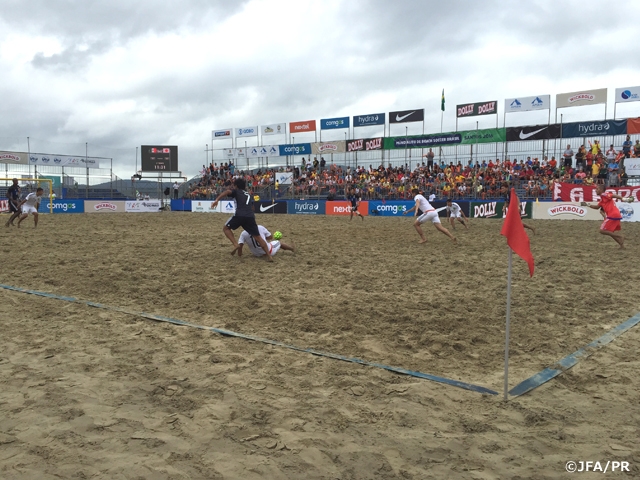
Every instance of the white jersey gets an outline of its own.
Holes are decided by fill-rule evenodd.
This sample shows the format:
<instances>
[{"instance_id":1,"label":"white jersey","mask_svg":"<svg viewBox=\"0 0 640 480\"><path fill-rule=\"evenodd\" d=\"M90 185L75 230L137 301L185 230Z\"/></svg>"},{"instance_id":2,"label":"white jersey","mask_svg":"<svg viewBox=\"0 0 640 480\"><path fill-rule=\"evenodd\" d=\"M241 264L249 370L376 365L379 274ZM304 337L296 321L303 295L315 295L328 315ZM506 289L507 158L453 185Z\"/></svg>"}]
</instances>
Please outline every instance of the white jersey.
<instances>
[{"instance_id":1,"label":"white jersey","mask_svg":"<svg viewBox=\"0 0 640 480\"><path fill-rule=\"evenodd\" d=\"M39 203L41 197L38 197L36 193L32 192L33 193L29 193L25 199L25 205L32 207L35 207L37 203Z\"/></svg>"},{"instance_id":2,"label":"white jersey","mask_svg":"<svg viewBox=\"0 0 640 480\"><path fill-rule=\"evenodd\" d=\"M461 208L458 203L452 202L451 205L446 207L447 212L449 212L452 217L459 217L461 213Z\"/></svg>"},{"instance_id":3,"label":"white jersey","mask_svg":"<svg viewBox=\"0 0 640 480\"><path fill-rule=\"evenodd\" d=\"M251 252L255 256L261 256L265 255L265 252L257 241L247 232L243 231L240 236L238 242L240 244L246 244ZM260 235L265 241L270 250L270 254L273 255L280 249L280 241L267 242L266 238L272 235L264 226L258 225Z\"/></svg>"},{"instance_id":4,"label":"white jersey","mask_svg":"<svg viewBox=\"0 0 640 480\"><path fill-rule=\"evenodd\" d=\"M432 202L436 199L436 195L434 194L430 194L428 201L431 202Z\"/></svg>"},{"instance_id":5,"label":"white jersey","mask_svg":"<svg viewBox=\"0 0 640 480\"><path fill-rule=\"evenodd\" d=\"M420 194L419 194L414 197L414 201L418 203L418 208L424 213L428 212L429 211L435 210L434 208L424 196Z\"/></svg>"}]
</instances>

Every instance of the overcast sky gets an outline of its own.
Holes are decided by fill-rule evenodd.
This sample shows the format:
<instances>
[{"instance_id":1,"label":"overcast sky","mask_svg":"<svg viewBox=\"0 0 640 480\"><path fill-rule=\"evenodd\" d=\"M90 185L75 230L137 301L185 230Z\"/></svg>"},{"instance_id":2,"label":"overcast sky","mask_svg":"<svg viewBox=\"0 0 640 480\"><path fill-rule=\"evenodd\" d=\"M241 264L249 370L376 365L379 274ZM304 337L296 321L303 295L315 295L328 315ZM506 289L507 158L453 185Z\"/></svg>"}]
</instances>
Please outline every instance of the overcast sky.
<instances>
[{"instance_id":1,"label":"overcast sky","mask_svg":"<svg viewBox=\"0 0 640 480\"><path fill-rule=\"evenodd\" d=\"M504 98L550 94L554 106L556 93L608 87L610 101L607 117L612 119L614 88L640 85L640 64L635 57L638 5L635 1L530 1L324 0L320 1L256 0L109 1L3 0L0 12L0 86L1 114L0 150L26 151L28 136L31 152L84 155L87 142L89 156L113 157L115 174L127 179L135 172L136 147L145 144L179 145L180 169L191 178L205 161L205 144L211 148L211 131L216 129L424 108L426 133L440 132L440 97L445 88L444 132L455 130L455 104L498 99L501 127ZM563 109L564 122L605 117L604 105ZM508 114L507 125L546 124L548 112ZM495 126L496 116L460 120L460 130ZM617 116L640 116L640 102L617 105ZM358 137L380 134L369 127L355 130ZM422 124L407 124L410 133L422 133ZM391 134L405 134L405 125L394 125ZM344 132L324 133L322 138L343 138ZM216 149L231 146L221 141L215 144Z\"/></svg>"}]
</instances>

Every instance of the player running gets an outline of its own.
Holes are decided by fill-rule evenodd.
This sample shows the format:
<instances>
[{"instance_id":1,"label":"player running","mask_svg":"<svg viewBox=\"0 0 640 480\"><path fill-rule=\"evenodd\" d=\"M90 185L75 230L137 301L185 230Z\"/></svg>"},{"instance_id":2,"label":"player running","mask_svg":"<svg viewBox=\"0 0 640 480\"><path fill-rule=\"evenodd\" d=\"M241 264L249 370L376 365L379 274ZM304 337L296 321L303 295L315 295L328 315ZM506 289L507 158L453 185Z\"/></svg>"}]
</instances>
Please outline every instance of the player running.
<instances>
[{"instance_id":1,"label":"player running","mask_svg":"<svg viewBox=\"0 0 640 480\"><path fill-rule=\"evenodd\" d=\"M34 220L34 228L36 228L38 224L38 209L40 204L40 200L43 194L43 188L37 188L36 192L30 192L27 196L19 205L22 209L22 214L18 221L17 227L19 228L22 221L27 218L30 213L33 214Z\"/></svg>"},{"instance_id":2,"label":"player running","mask_svg":"<svg viewBox=\"0 0 640 480\"><path fill-rule=\"evenodd\" d=\"M604 212L605 218L600 228L600 233L612 237L621 248L624 249L624 236L620 233L614 233L621 230L621 224L622 216L613 199L627 201L629 197L623 197L611 192L605 192L605 186L599 183L596 187L596 192L600 199L597 204L589 204L586 202L581 202L581 206L586 206L593 209L600 209Z\"/></svg>"},{"instance_id":3,"label":"player running","mask_svg":"<svg viewBox=\"0 0 640 480\"><path fill-rule=\"evenodd\" d=\"M288 245L283 242L274 239L273 235L262 225L258 225L260 235L265 241L269 247L269 254L273 256L281 249L291 251L295 253L295 245ZM265 252L262 248L256 241L247 231L243 231L238 240L239 247L237 251L239 257L242 256L243 246L246 244L252 254L257 257L264 256Z\"/></svg>"},{"instance_id":4,"label":"player running","mask_svg":"<svg viewBox=\"0 0 640 480\"><path fill-rule=\"evenodd\" d=\"M447 203L446 210L449 214L449 220L453 229L455 230L455 221L457 220L464 225L465 229L468 229L468 226L465 220L468 221L468 217L464 213L461 208L456 202L452 202L451 199L447 199Z\"/></svg>"},{"instance_id":5,"label":"player running","mask_svg":"<svg viewBox=\"0 0 640 480\"><path fill-rule=\"evenodd\" d=\"M419 190L418 194L414 197L415 205L411 209L403 211L403 216L412 211L415 211L414 216L418 216L418 210L424 212L414 221L414 226L421 239L418 243L425 243L427 240L421 228L421 224L427 221L431 221L436 229L446 235L456 244L457 239L444 227L441 224L438 213L435 209L424 196L424 190Z\"/></svg>"},{"instance_id":6,"label":"player running","mask_svg":"<svg viewBox=\"0 0 640 480\"><path fill-rule=\"evenodd\" d=\"M20 186L18 185L18 181L17 177L12 179L13 184L7 189L6 195L8 200L9 208L11 216L4 226L8 227L14 225L14 220L19 217L21 212L19 207L20 201Z\"/></svg>"},{"instance_id":7,"label":"player running","mask_svg":"<svg viewBox=\"0 0 640 480\"><path fill-rule=\"evenodd\" d=\"M360 204L361 197L359 193L354 187L348 187L346 194L347 199L350 203L350 221L353 219L354 213L359 216L364 221L364 216L358 212L358 208Z\"/></svg>"}]
</instances>

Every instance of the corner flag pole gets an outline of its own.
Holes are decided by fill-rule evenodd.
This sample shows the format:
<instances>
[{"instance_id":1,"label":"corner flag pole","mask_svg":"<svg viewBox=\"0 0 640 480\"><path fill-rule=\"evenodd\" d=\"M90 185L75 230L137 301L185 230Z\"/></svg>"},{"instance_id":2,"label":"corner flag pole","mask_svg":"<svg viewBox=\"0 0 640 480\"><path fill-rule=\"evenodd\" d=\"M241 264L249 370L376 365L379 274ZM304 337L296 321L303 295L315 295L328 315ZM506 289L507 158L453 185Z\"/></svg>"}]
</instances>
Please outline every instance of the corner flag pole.
<instances>
[{"instance_id":1,"label":"corner flag pole","mask_svg":"<svg viewBox=\"0 0 640 480\"><path fill-rule=\"evenodd\" d=\"M508 260L508 268L507 291L506 320L505 347L504 379L504 402L508 401L508 371L509 349L510 321L511 288L512 268L512 249L509 247Z\"/></svg>"}]
</instances>

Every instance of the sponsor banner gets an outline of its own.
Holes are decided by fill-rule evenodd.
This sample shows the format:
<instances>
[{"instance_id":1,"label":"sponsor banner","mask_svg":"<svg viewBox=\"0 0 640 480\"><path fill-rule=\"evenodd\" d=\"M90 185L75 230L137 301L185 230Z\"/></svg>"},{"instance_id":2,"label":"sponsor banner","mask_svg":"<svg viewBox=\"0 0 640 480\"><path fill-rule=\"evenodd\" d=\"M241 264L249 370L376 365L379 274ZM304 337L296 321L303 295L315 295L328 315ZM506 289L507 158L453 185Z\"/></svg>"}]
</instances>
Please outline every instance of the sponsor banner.
<instances>
[{"instance_id":1,"label":"sponsor banner","mask_svg":"<svg viewBox=\"0 0 640 480\"><path fill-rule=\"evenodd\" d=\"M564 202L595 202L599 201L599 197L594 186L589 186L566 183L553 183L553 200L557 201L560 200ZM640 185L636 186L620 187L611 187L606 190L617 194L623 197L633 196L636 202L640 202Z\"/></svg>"},{"instance_id":2,"label":"sponsor banner","mask_svg":"<svg viewBox=\"0 0 640 480\"><path fill-rule=\"evenodd\" d=\"M255 202L255 213L282 214L287 214L287 201L276 201L275 203L271 202L264 201Z\"/></svg>"},{"instance_id":3,"label":"sponsor banner","mask_svg":"<svg viewBox=\"0 0 640 480\"><path fill-rule=\"evenodd\" d=\"M556 108L579 106L607 103L607 91L606 87L601 89L597 89L566 93L558 94L556 96Z\"/></svg>"},{"instance_id":4,"label":"sponsor banner","mask_svg":"<svg viewBox=\"0 0 640 480\"><path fill-rule=\"evenodd\" d=\"M415 206L415 201L369 201L368 204L369 216L402 216L404 212Z\"/></svg>"},{"instance_id":5,"label":"sponsor banner","mask_svg":"<svg viewBox=\"0 0 640 480\"><path fill-rule=\"evenodd\" d=\"M315 200L288 200L287 203L287 214L325 215L325 208L325 201Z\"/></svg>"},{"instance_id":6,"label":"sponsor banner","mask_svg":"<svg viewBox=\"0 0 640 480\"><path fill-rule=\"evenodd\" d=\"M8 200L0 200L0 213L10 212L9 211ZM42 207L42 204L41 205Z\"/></svg>"},{"instance_id":7,"label":"sponsor banner","mask_svg":"<svg viewBox=\"0 0 640 480\"><path fill-rule=\"evenodd\" d=\"M312 151L310 143L302 143L298 144L291 144L279 145L280 156L303 155L309 155Z\"/></svg>"},{"instance_id":8,"label":"sponsor banner","mask_svg":"<svg viewBox=\"0 0 640 480\"><path fill-rule=\"evenodd\" d=\"M594 136L623 135L627 133L627 120L620 120L618 121L610 120L608 121L603 121L581 122L562 124L562 138L570 138Z\"/></svg>"},{"instance_id":9,"label":"sponsor banner","mask_svg":"<svg viewBox=\"0 0 640 480\"><path fill-rule=\"evenodd\" d=\"M277 172L276 175L275 182L279 185L289 185L293 183L293 172Z\"/></svg>"},{"instance_id":10,"label":"sponsor banner","mask_svg":"<svg viewBox=\"0 0 640 480\"><path fill-rule=\"evenodd\" d=\"M458 118L462 117L481 116L479 115L497 114L497 101L487 101L485 102L481 102L459 105L456 106L456 114Z\"/></svg>"},{"instance_id":11,"label":"sponsor banner","mask_svg":"<svg viewBox=\"0 0 640 480\"><path fill-rule=\"evenodd\" d=\"M505 99L505 113L521 112L526 111L546 110L550 109L550 95L538 95L540 96L524 97Z\"/></svg>"},{"instance_id":12,"label":"sponsor banner","mask_svg":"<svg viewBox=\"0 0 640 480\"><path fill-rule=\"evenodd\" d=\"M353 126L358 127L378 125L384 125L386 120L386 113L377 113L373 114L353 116Z\"/></svg>"},{"instance_id":13,"label":"sponsor banner","mask_svg":"<svg viewBox=\"0 0 640 480\"><path fill-rule=\"evenodd\" d=\"M226 148L228 149L224 149L224 154L225 158L229 159L229 160L246 158L247 153L245 148Z\"/></svg>"},{"instance_id":14,"label":"sponsor banner","mask_svg":"<svg viewBox=\"0 0 640 480\"><path fill-rule=\"evenodd\" d=\"M489 128L487 129L483 129L463 131L459 132L461 135L461 143L465 144L505 142L506 138L506 128Z\"/></svg>"},{"instance_id":15,"label":"sponsor banner","mask_svg":"<svg viewBox=\"0 0 640 480\"><path fill-rule=\"evenodd\" d=\"M628 176L640 176L640 158L629 158L624 160L624 167Z\"/></svg>"},{"instance_id":16,"label":"sponsor banner","mask_svg":"<svg viewBox=\"0 0 640 480\"><path fill-rule=\"evenodd\" d=\"M347 201L326 201L326 215L350 216L351 211L351 202ZM366 216L369 214L369 201L361 201L358 207L358 211L361 215Z\"/></svg>"},{"instance_id":17,"label":"sponsor banner","mask_svg":"<svg viewBox=\"0 0 640 480\"><path fill-rule=\"evenodd\" d=\"M208 213L218 213L235 214L235 200L221 200L216 207L213 207L213 201L203 200L191 200L191 212Z\"/></svg>"},{"instance_id":18,"label":"sponsor banner","mask_svg":"<svg viewBox=\"0 0 640 480\"><path fill-rule=\"evenodd\" d=\"M311 144L313 154L345 153L345 142L343 139L342 141L326 142L317 142Z\"/></svg>"},{"instance_id":19,"label":"sponsor banner","mask_svg":"<svg viewBox=\"0 0 640 480\"><path fill-rule=\"evenodd\" d=\"M496 218L501 219L505 218L508 208L505 208L505 201L487 201L483 202L470 202L470 217L477 218ZM531 202L521 201L520 204L520 210L521 218L532 218L532 209Z\"/></svg>"},{"instance_id":20,"label":"sponsor banner","mask_svg":"<svg viewBox=\"0 0 640 480\"><path fill-rule=\"evenodd\" d=\"M615 103L626 102L640 101L640 86L635 86L637 87L632 87L616 88L615 93Z\"/></svg>"},{"instance_id":21,"label":"sponsor banner","mask_svg":"<svg viewBox=\"0 0 640 480\"><path fill-rule=\"evenodd\" d=\"M350 127L350 117L338 117L340 118L322 119L320 121L320 130L331 129L342 129Z\"/></svg>"},{"instance_id":22,"label":"sponsor banner","mask_svg":"<svg viewBox=\"0 0 640 480\"><path fill-rule=\"evenodd\" d=\"M622 217L622 221L635 222L640 222L640 204L635 203L617 202L616 204L619 209Z\"/></svg>"},{"instance_id":23,"label":"sponsor banner","mask_svg":"<svg viewBox=\"0 0 640 480\"><path fill-rule=\"evenodd\" d=\"M307 132L316 131L316 120L311 120L307 121L289 122L289 130L290 134L293 134L303 132Z\"/></svg>"},{"instance_id":24,"label":"sponsor banner","mask_svg":"<svg viewBox=\"0 0 640 480\"><path fill-rule=\"evenodd\" d=\"M389 124L406 123L413 122L424 121L424 109L417 109L411 110L389 112Z\"/></svg>"},{"instance_id":25,"label":"sponsor banner","mask_svg":"<svg viewBox=\"0 0 640 480\"><path fill-rule=\"evenodd\" d=\"M29 154L29 164L33 165L56 166L63 166L89 168L100 168L98 158L73 156L42 154Z\"/></svg>"},{"instance_id":26,"label":"sponsor banner","mask_svg":"<svg viewBox=\"0 0 640 480\"><path fill-rule=\"evenodd\" d=\"M127 212L161 212L162 203L160 199L156 200L152 199L151 200L135 201L126 201L125 210Z\"/></svg>"},{"instance_id":27,"label":"sponsor banner","mask_svg":"<svg viewBox=\"0 0 640 480\"><path fill-rule=\"evenodd\" d=\"M266 125L260 127L260 132L262 136L267 135L286 134L286 123L278 123L274 124Z\"/></svg>"},{"instance_id":28,"label":"sponsor banner","mask_svg":"<svg viewBox=\"0 0 640 480\"><path fill-rule=\"evenodd\" d=\"M384 149L409 148L417 148L433 146L459 144L462 142L462 135L459 133L443 133L445 134L426 135L406 137L384 137Z\"/></svg>"},{"instance_id":29,"label":"sponsor banner","mask_svg":"<svg viewBox=\"0 0 640 480\"><path fill-rule=\"evenodd\" d=\"M17 164L29 164L28 154L21 152L14 152L0 151L0 163Z\"/></svg>"},{"instance_id":30,"label":"sponsor banner","mask_svg":"<svg viewBox=\"0 0 640 480\"><path fill-rule=\"evenodd\" d=\"M551 219L556 220L603 220L598 210L580 206L579 203L561 202L535 202L533 205L533 218L547 220Z\"/></svg>"},{"instance_id":31,"label":"sponsor banner","mask_svg":"<svg viewBox=\"0 0 640 480\"><path fill-rule=\"evenodd\" d=\"M40 204L38 212L43 213L49 213L51 205L53 208L53 213L84 213L84 200L59 200L57 199L52 202L43 200Z\"/></svg>"},{"instance_id":32,"label":"sponsor banner","mask_svg":"<svg viewBox=\"0 0 640 480\"><path fill-rule=\"evenodd\" d=\"M248 158L269 157L279 156L280 154L279 145L265 145L267 146L247 147L246 151L246 155Z\"/></svg>"},{"instance_id":33,"label":"sponsor banner","mask_svg":"<svg viewBox=\"0 0 640 480\"><path fill-rule=\"evenodd\" d=\"M252 126L250 127L237 128L236 131L236 138L245 137L250 137L257 136L258 134L258 126Z\"/></svg>"},{"instance_id":34,"label":"sponsor banner","mask_svg":"<svg viewBox=\"0 0 640 480\"><path fill-rule=\"evenodd\" d=\"M627 119L627 134L640 134L640 118L635 118L633 119Z\"/></svg>"},{"instance_id":35,"label":"sponsor banner","mask_svg":"<svg viewBox=\"0 0 640 480\"><path fill-rule=\"evenodd\" d=\"M213 130L212 133L212 139L214 140L218 140L223 139L232 138L232 130L233 129L229 128L227 129Z\"/></svg>"},{"instance_id":36,"label":"sponsor banner","mask_svg":"<svg viewBox=\"0 0 640 480\"><path fill-rule=\"evenodd\" d=\"M84 205L85 213L120 213L125 212L125 201L95 201L85 200Z\"/></svg>"},{"instance_id":37,"label":"sponsor banner","mask_svg":"<svg viewBox=\"0 0 640 480\"><path fill-rule=\"evenodd\" d=\"M520 127L508 127L506 130L506 141L510 142L515 141L535 140L554 139L561 138L561 124L551 124L549 125L539 125Z\"/></svg>"}]
</instances>

